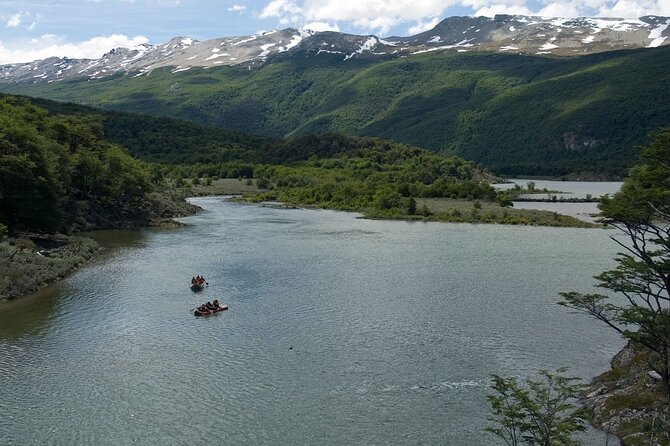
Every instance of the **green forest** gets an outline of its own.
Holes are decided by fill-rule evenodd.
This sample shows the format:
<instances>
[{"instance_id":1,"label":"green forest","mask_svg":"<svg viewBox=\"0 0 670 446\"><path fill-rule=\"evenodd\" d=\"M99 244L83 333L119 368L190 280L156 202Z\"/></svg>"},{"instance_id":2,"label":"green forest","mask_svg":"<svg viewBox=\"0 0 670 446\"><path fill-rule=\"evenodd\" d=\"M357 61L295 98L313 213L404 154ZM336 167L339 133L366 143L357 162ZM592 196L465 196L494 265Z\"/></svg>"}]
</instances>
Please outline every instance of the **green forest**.
<instances>
[{"instance_id":1,"label":"green forest","mask_svg":"<svg viewBox=\"0 0 670 446\"><path fill-rule=\"evenodd\" d=\"M563 57L493 53L434 52L389 60L350 60L344 63L336 56L299 53L250 69L232 66L171 73L168 68L154 70L150 76L125 76L46 83L0 84L3 91L77 102L107 109L182 119L206 125L275 138L331 132L363 136L374 136L472 160L502 175L542 175L591 174L601 177L622 177L636 160L635 146L648 143L648 133L667 125L670 107L669 75L670 46L649 49L616 51L577 57ZM122 139L129 130L125 124L113 131ZM131 154L142 147L127 147Z\"/></svg>"},{"instance_id":2,"label":"green forest","mask_svg":"<svg viewBox=\"0 0 670 446\"><path fill-rule=\"evenodd\" d=\"M155 220L184 212L175 201L192 193L191 186L226 178L253 181L258 191L244 198L250 201L277 200L290 204L359 211L370 217L551 225L556 226L584 226L581 222L554 213L508 210L509 196L496 193L490 185L497 177L474 162L372 137L345 136L340 134L307 135L284 139L259 137L178 120L96 110L83 106L4 95L0 100L0 119L2 123L0 159L0 223L11 236L22 232L67 233L90 229L143 226ZM434 200L457 200L459 205L441 203L437 206Z\"/></svg>"},{"instance_id":3,"label":"green forest","mask_svg":"<svg viewBox=\"0 0 670 446\"><path fill-rule=\"evenodd\" d=\"M147 165L129 156L123 148L105 140L100 119L95 115L53 115L24 98L2 97L0 103L0 222L10 235L28 231L43 233L66 232L97 228L134 226L148 222L154 216L157 209L149 194L152 190Z\"/></svg>"}]
</instances>

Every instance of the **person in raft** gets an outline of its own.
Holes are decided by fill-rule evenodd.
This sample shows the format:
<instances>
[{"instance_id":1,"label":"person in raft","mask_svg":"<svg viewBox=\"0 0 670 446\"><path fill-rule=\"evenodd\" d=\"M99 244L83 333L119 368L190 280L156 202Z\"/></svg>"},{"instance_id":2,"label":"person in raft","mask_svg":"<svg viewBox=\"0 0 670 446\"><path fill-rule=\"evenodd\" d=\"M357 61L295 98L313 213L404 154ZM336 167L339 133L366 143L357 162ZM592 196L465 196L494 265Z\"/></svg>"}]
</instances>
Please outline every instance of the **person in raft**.
<instances>
[{"instance_id":1,"label":"person in raft","mask_svg":"<svg viewBox=\"0 0 670 446\"><path fill-rule=\"evenodd\" d=\"M195 276L193 276L191 282L191 284L196 284L197 282L197 280Z\"/></svg>"}]
</instances>

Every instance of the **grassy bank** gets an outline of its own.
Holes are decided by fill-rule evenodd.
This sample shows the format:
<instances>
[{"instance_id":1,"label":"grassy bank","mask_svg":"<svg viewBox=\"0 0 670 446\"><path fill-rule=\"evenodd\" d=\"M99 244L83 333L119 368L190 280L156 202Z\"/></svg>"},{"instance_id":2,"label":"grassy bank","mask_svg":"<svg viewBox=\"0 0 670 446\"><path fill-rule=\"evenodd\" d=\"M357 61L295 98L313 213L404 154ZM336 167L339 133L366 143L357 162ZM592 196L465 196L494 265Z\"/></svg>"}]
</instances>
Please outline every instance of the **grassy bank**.
<instances>
[{"instance_id":1,"label":"grassy bank","mask_svg":"<svg viewBox=\"0 0 670 446\"><path fill-rule=\"evenodd\" d=\"M408 214L406 208L382 209L371 207L340 207L317 203L306 203L274 191L258 188L257 181L250 179L218 179L207 182L203 180L195 185L190 184L178 190L181 196L238 195L240 200L255 203L266 201L280 201L290 206L325 208L340 210L361 212L366 218L414 221L431 221L465 223L482 223L539 226L591 228L599 226L568 216L549 211L516 209L508 207L502 207L497 203L487 201L444 198L416 198L415 203L415 210L413 214Z\"/></svg>"},{"instance_id":2,"label":"grassy bank","mask_svg":"<svg viewBox=\"0 0 670 446\"><path fill-rule=\"evenodd\" d=\"M288 206L324 208L339 210L361 212L366 218L377 219L416 221L428 221L462 223L479 223L559 227L592 228L601 227L572 217L548 211L518 209L503 207L496 203L486 201L443 198L416 198L415 203L416 209L412 215L400 208L384 210L370 207L337 207L312 203L305 203L298 200L283 200L281 195L249 186L248 192L234 192L235 187L213 184L212 186L204 186L192 190L199 195L220 194L240 195L239 199L246 202L257 203L265 201L279 201L284 203Z\"/></svg>"}]
</instances>

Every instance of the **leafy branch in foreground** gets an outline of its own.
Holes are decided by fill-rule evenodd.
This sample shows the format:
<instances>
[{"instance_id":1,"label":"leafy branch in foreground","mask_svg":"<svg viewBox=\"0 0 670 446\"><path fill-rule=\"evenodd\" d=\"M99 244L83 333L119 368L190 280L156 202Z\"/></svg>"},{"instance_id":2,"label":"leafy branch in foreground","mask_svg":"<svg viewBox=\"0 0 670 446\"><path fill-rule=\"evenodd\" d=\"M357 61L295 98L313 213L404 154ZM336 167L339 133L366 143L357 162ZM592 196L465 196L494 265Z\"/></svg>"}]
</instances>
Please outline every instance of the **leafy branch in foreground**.
<instances>
[{"instance_id":1,"label":"leafy branch in foreground","mask_svg":"<svg viewBox=\"0 0 670 446\"><path fill-rule=\"evenodd\" d=\"M554 374L545 370L539 372L543 380L526 380L525 387L521 387L515 379L492 375L493 382L491 388L496 392L487 396L491 413L489 420L495 424L484 429L503 439L510 446L525 445L552 446L564 446L581 444L574 438L574 434L585 430L585 421L588 417L585 409L578 408L570 402L578 397L585 387L577 378L565 376L566 368L558 368Z\"/></svg>"},{"instance_id":2,"label":"leafy branch in foreground","mask_svg":"<svg viewBox=\"0 0 670 446\"><path fill-rule=\"evenodd\" d=\"M564 299L560 304L587 314L604 323L628 339L649 350L648 366L659 375L666 397L670 401L670 127L656 135L655 141L641 153L642 163L631 170L620 192L612 198L605 198L600 205L605 222L618 230L618 234L611 237L623 250L615 259L617 266L596 276L599 287L607 289L617 294L614 298L601 294L560 293Z\"/></svg>"}]
</instances>

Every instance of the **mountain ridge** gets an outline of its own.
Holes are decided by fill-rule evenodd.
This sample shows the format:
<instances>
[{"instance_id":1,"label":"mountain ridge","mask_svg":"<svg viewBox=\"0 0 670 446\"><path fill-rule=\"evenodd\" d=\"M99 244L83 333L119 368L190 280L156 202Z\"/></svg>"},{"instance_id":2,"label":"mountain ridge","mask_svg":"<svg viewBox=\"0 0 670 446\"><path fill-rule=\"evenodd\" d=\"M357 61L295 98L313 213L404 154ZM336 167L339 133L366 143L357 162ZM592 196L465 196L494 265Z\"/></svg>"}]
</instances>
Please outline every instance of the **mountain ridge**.
<instances>
[{"instance_id":1,"label":"mountain ridge","mask_svg":"<svg viewBox=\"0 0 670 446\"><path fill-rule=\"evenodd\" d=\"M143 44L133 48L115 48L98 59L75 59L54 57L28 63L0 65L0 83L29 82L53 82L82 77L96 79L117 75L146 76L156 69L169 67L173 73L187 71L194 67L239 66L246 69L300 52L313 56L332 55L342 58L342 63L352 59L379 58L393 58L435 51L452 50L460 52L485 51L530 54L548 54L562 56L589 54L613 50L656 47L670 43L670 17L646 16L634 19L596 18L547 18L517 15L497 15L493 18L483 17L449 17L437 24L433 29L411 36L382 38L372 35L357 35L328 31L320 32L290 28L263 32L248 36L224 37L201 41L188 37L176 37L165 43L154 45Z\"/></svg>"},{"instance_id":2,"label":"mountain ridge","mask_svg":"<svg viewBox=\"0 0 670 446\"><path fill-rule=\"evenodd\" d=\"M150 76L118 76L100 79L75 79L56 82L0 84L0 91L84 104L106 109L183 119L215 127L274 137L330 132L377 137L464 157L484 165L500 174L558 176L578 172L591 172L611 178L623 176L636 159L635 145L645 144L649 133L668 125L670 113L670 69L670 45L657 48L611 51L576 57L513 54L506 52L435 52L384 60L355 58L343 63L339 55L310 56L309 52L298 53L293 57L279 58L250 70L232 66L197 68L175 74L168 68L156 69Z\"/></svg>"}]
</instances>

